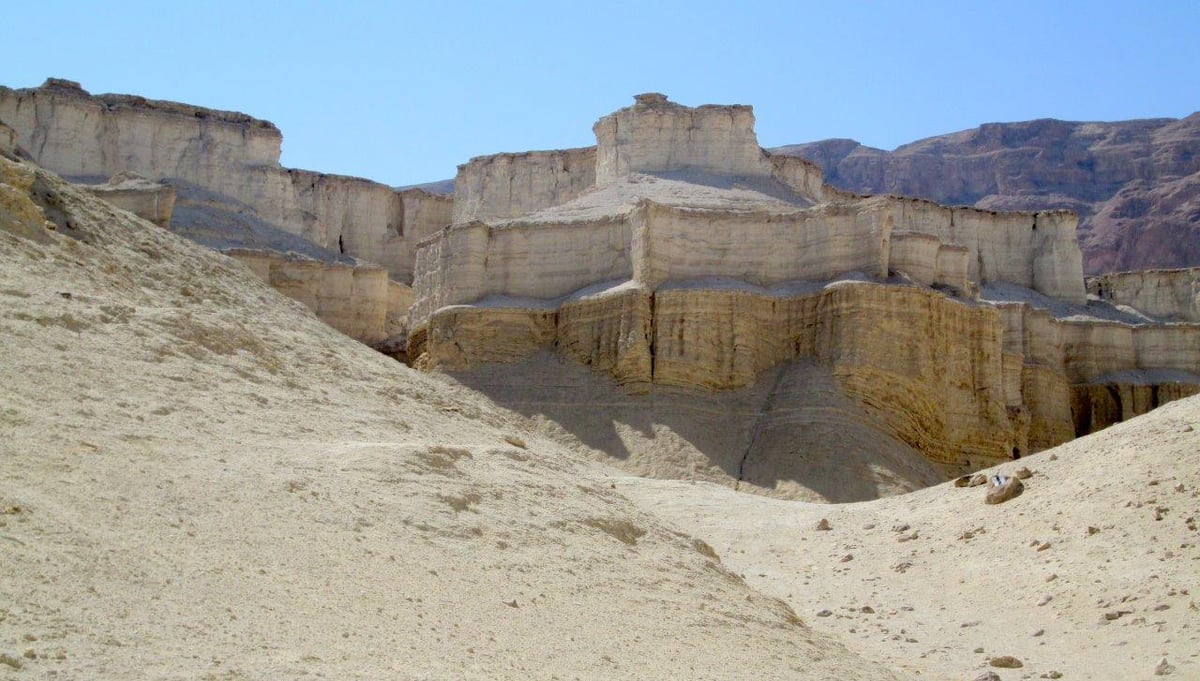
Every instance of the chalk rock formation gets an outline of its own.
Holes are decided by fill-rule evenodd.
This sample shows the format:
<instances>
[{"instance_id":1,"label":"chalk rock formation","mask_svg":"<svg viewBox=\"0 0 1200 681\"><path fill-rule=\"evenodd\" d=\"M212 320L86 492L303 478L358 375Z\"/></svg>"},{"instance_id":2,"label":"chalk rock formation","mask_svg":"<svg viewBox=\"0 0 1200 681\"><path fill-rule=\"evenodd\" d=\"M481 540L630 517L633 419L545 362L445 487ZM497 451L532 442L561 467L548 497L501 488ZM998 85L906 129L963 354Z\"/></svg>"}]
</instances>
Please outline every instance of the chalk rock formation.
<instances>
[{"instance_id":1,"label":"chalk rock formation","mask_svg":"<svg viewBox=\"0 0 1200 681\"><path fill-rule=\"evenodd\" d=\"M86 190L116 206L162 227L169 227L175 201L175 188L167 183L154 182L135 173L125 172L113 176L106 184L92 185L83 185Z\"/></svg>"},{"instance_id":2,"label":"chalk rock formation","mask_svg":"<svg viewBox=\"0 0 1200 681\"><path fill-rule=\"evenodd\" d=\"M13 154L16 149L16 131L2 121L0 121L0 153Z\"/></svg>"},{"instance_id":3,"label":"chalk rock formation","mask_svg":"<svg viewBox=\"0 0 1200 681\"><path fill-rule=\"evenodd\" d=\"M316 314L318 318L345 334L369 345L379 344L393 335L404 332L402 320L411 302L411 288L388 279L387 271L380 267L326 262L293 254L237 249L231 249L224 252L249 267L259 278L287 296L302 303Z\"/></svg>"},{"instance_id":4,"label":"chalk rock formation","mask_svg":"<svg viewBox=\"0 0 1200 681\"><path fill-rule=\"evenodd\" d=\"M453 219L458 223L476 220L513 218L545 207L564 203L577 197L595 183L595 147L577 149L527 152L520 154L499 154L474 158L459 168L454 184Z\"/></svg>"},{"instance_id":5,"label":"chalk rock formation","mask_svg":"<svg viewBox=\"0 0 1200 681\"><path fill-rule=\"evenodd\" d=\"M247 224L260 224L308 239L323 248L384 266L396 281L411 282L415 243L451 222L452 200L418 189L401 191L363 179L281 168L279 162L282 134L273 124L242 114L124 95L90 95L76 83L52 78L39 88L14 90L0 86L0 119L13 127L16 143L28 151L36 163L73 180L92 182L131 170L153 180L169 180L177 189L179 205L175 225L185 232L198 228L228 232L231 246L243 238ZM273 248L271 243L254 246Z\"/></svg>"},{"instance_id":6,"label":"chalk rock formation","mask_svg":"<svg viewBox=\"0 0 1200 681\"><path fill-rule=\"evenodd\" d=\"M1169 270L1152 270L1116 273L1094 277L1087 280L1088 292L1114 304L1129 306L1154 316L1177 321L1200 322L1200 267Z\"/></svg>"},{"instance_id":7,"label":"chalk rock formation","mask_svg":"<svg viewBox=\"0 0 1200 681\"><path fill-rule=\"evenodd\" d=\"M634 172L648 173L682 171L694 171L721 176L746 177L771 177L771 164L759 146L754 131L754 116L750 106L703 106L691 108L671 102L662 94L649 93L636 96L634 105L602 117L593 127L599 150L596 162L596 182L605 185Z\"/></svg>"},{"instance_id":8,"label":"chalk rock formation","mask_svg":"<svg viewBox=\"0 0 1200 681\"><path fill-rule=\"evenodd\" d=\"M408 352L423 366L457 370L519 360L547 347L604 373L635 393L666 389L745 390L771 368L790 361L812 361L829 369L846 395L893 437L950 471L972 468L1058 444L1100 423L1074 414L1085 393L1127 371L1122 381L1161 387L1165 399L1200 383L1200 324L1165 325L1101 301L1087 301L1072 212L1001 213L890 196L860 197L825 186L815 165L762 151L757 144L750 107L684 107L651 93L597 122L595 149L479 157L459 170L457 223L418 244ZM1157 401L1129 400L1130 412Z\"/></svg>"},{"instance_id":9,"label":"chalk rock formation","mask_svg":"<svg viewBox=\"0 0 1200 681\"><path fill-rule=\"evenodd\" d=\"M796 155L821 165L830 184L855 192L900 194L994 210L1067 209L1080 213L1080 239L1086 272L1095 273L1124 270L1200 265L1200 216L1195 209L1200 192L1200 112L1181 119L1158 119L1111 122L1071 122L1048 119L1015 123L997 123L905 144L890 152L863 146L854 140L836 139L776 148L773 153Z\"/></svg>"}]
</instances>

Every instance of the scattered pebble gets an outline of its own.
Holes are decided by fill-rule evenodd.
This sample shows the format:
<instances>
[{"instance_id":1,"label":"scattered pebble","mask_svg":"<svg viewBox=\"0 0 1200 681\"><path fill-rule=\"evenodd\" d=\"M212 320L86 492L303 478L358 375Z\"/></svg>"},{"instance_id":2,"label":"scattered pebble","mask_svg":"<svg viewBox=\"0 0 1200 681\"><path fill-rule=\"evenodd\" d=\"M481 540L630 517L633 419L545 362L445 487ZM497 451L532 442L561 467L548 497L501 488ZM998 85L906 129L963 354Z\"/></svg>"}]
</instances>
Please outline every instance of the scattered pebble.
<instances>
[{"instance_id":1,"label":"scattered pebble","mask_svg":"<svg viewBox=\"0 0 1200 681\"><path fill-rule=\"evenodd\" d=\"M989 661L990 666L1001 668L1019 668L1023 667L1023 663L1014 656L1006 655L991 658Z\"/></svg>"},{"instance_id":2,"label":"scattered pebble","mask_svg":"<svg viewBox=\"0 0 1200 681\"><path fill-rule=\"evenodd\" d=\"M854 556L851 554L845 554L840 560L840 562L844 562L842 563L848 562L854 559Z\"/></svg>"},{"instance_id":3,"label":"scattered pebble","mask_svg":"<svg viewBox=\"0 0 1200 681\"><path fill-rule=\"evenodd\" d=\"M990 670L983 673L976 677L973 681L1001 681L1001 677L995 672Z\"/></svg>"},{"instance_id":4,"label":"scattered pebble","mask_svg":"<svg viewBox=\"0 0 1200 681\"><path fill-rule=\"evenodd\" d=\"M1168 662L1167 658L1162 657L1154 669L1154 674L1158 676L1163 676L1172 674L1175 670L1174 666Z\"/></svg>"},{"instance_id":5,"label":"scattered pebble","mask_svg":"<svg viewBox=\"0 0 1200 681\"><path fill-rule=\"evenodd\" d=\"M1045 541L1036 547L1038 552L1043 551L1048 549L1051 547L1051 543L1049 541Z\"/></svg>"},{"instance_id":6,"label":"scattered pebble","mask_svg":"<svg viewBox=\"0 0 1200 681\"><path fill-rule=\"evenodd\" d=\"M831 616L832 612L828 609L824 609L815 614L818 617L822 617L822 618Z\"/></svg>"},{"instance_id":7,"label":"scattered pebble","mask_svg":"<svg viewBox=\"0 0 1200 681\"><path fill-rule=\"evenodd\" d=\"M993 476L988 485L985 497L985 503L991 505L1001 504L1019 495L1023 489L1023 485L1019 479L1015 477L999 476Z\"/></svg>"},{"instance_id":8,"label":"scattered pebble","mask_svg":"<svg viewBox=\"0 0 1200 681\"><path fill-rule=\"evenodd\" d=\"M503 601L504 604L510 607L514 608L518 608L518 603L516 599L507 600Z\"/></svg>"},{"instance_id":9,"label":"scattered pebble","mask_svg":"<svg viewBox=\"0 0 1200 681\"><path fill-rule=\"evenodd\" d=\"M825 518L821 518L817 523L814 528L819 531L828 531L832 529L830 522Z\"/></svg>"},{"instance_id":10,"label":"scattered pebble","mask_svg":"<svg viewBox=\"0 0 1200 681\"><path fill-rule=\"evenodd\" d=\"M1033 631L1032 637L1040 637L1044 635L1045 631L1044 629L1039 629L1034 632Z\"/></svg>"},{"instance_id":11,"label":"scattered pebble","mask_svg":"<svg viewBox=\"0 0 1200 681\"><path fill-rule=\"evenodd\" d=\"M1046 605L1054 599L1051 595L1044 595L1039 601L1037 605L1040 607Z\"/></svg>"},{"instance_id":12,"label":"scattered pebble","mask_svg":"<svg viewBox=\"0 0 1200 681\"><path fill-rule=\"evenodd\" d=\"M1014 473L1015 477L1022 480L1030 478L1033 474L1031 470L1027 467L1022 467Z\"/></svg>"},{"instance_id":13,"label":"scattered pebble","mask_svg":"<svg viewBox=\"0 0 1200 681\"><path fill-rule=\"evenodd\" d=\"M1093 526L1089 526L1087 529L1088 535L1091 536L1096 534L1100 532L1100 528Z\"/></svg>"},{"instance_id":14,"label":"scattered pebble","mask_svg":"<svg viewBox=\"0 0 1200 681\"><path fill-rule=\"evenodd\" d=\"M1041 678L1053 679L1057 679L1062 678L1062 674L1056 670L1051 670L1051 671L1041 675Z\"/></svg>"},{"instance_id":15,"label":"scattered pebble","mask_svg":"<svg viewBox=\"0 0 1200 681\"><path fill-rule=\"evenodd\" d=\"M13 669L17 669L18 670L22 668L23 664L20 658L15 655L8 652L2 652L0 655L0 664L5 665Z\"/></svg>"},{"instance_id":16,"label":"scattered pebble","mask_svg":"<svg viewBox=\"0 0 1200 681\"><path fill-rule=\"evenodd\" d=\"M859 611L866 614L874 614L875 610L870 606L862 606Z\"/></svg>"}]
</instances>

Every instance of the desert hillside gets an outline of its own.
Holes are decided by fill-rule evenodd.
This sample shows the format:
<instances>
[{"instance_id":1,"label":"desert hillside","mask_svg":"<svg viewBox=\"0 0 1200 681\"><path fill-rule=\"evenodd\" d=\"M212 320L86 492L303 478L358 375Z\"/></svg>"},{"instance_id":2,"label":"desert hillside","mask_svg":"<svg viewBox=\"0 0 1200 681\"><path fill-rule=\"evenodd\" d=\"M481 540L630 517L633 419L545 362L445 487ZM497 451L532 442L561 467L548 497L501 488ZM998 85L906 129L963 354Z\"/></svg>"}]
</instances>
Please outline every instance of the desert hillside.
<instances>
[{"instance_id":1,"label":"desert hillside","mask_svg":"<svg viewBox=\"0 0 1200 681\"><path fill-rule=\"evenodd\" d=\"M1200 678L1200 535L1200 329L1195 269L1084 281L1074 215L1060 210L1001 213L894 197L862 197L826 184L814 163L760 149L749 105L683 106L651 92L596 122L596 147L480 156L461 166L454 198L278 166L279 130L250 116L122 96L90 96L77 85L55 80L36 90L0 90L0 110L17 125L0 142L0 547L0 678L626 678L867 679ZM219 254L111 204L122 191L156 221L172 185L190 226L224 235L227 216L258 215L269 228L378 264L329 262L255 249ZM402 348L421 373L340 334L369 274L380 325L406 310ZM1023 478L1024 492L1001 505L984 504L985 488L941 481L978 470ZM75 179L111 177L105 185L73 186L35 162L74 168ZM20 136L49 140L32 160Z\"/></svg>"},{"instance_id":2,"label":"desert hillside","mask_svg":"<svg viewBox=\"0 0 1200 681\"><path fill-rule=\"evenodd\" d=\"M1178 678L1200 678L1200 532L1200 396L1170 403L1146 415L984 473L1010 475L1029 469L1023 494L1000 505L985 505L983 487L958 488L952 482L868 503L829 505L782 501L738 493L710 484L627 478L617 481L617 490L711 544L748 583L786 601L818 631L845 636L853 648L894 668L904 678L971 679L986 672L996 658L1015 657L1020 668L993 668L1002 678L1151 679L1160 668ZM817 529L823 519L831 529Z\"/></svg>"},{"instance_id":3,"label":"desert hillside","mask_svg":"<svg viewBox=\"0 0 1200 681\"><path fill-rule=\"evenodd\" d=\"M1048 119L1014 123L995 123L902 145L890 152L865 146L844 138L778 147L774 152L800 156L822 166L827 182L842 189L866 193L890 193L994 210L1038 210L1063 207L1080 215L1079 234L1087 274L1138 269L1200 266L1200 112L1181 119L1156 119L1109 122L1071 122Z\"/></svg>"},{"instance_id":4,"label":"desert hillside","mask_svg":"<svg viewBox=\"0 0 1200 681\"><path fill-rule=\"evenodd\" d=\"M4 678L684 678L899 678L801 622L783 602L760 593L726 570L708 546L641 511L612 488L605 474L551 441L523 432L523 420L469 392L417 373L335 332L234 262L114 208L29 164L0 158L0 333L5 351L0 380L0 675Z\"/></svg>"}]
</instances>

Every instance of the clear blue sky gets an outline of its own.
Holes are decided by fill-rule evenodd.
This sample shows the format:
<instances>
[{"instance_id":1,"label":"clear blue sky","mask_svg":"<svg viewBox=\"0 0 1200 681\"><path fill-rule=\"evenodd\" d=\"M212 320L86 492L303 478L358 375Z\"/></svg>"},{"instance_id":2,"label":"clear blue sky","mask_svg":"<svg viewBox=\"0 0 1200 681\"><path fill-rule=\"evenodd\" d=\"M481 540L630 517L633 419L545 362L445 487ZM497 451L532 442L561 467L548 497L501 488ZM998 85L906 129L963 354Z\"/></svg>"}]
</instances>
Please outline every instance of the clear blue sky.
<instances>
[{"instance_id":1,"label":"clear blue sky","mask_svg":"<svg viewBox=\"0 0 1200 681\"><path fill-rule=\"evenodd\" d=\"M597 2L343 2L41 2L7 2L0 84L32 88L51 75L76 80L92 93L129 93L243 112L275 122L284 132L283 165L362 176L398 186L452 177L457 164L481 154L590 145L595 118L631 103L634 93L659 91L684 104L753 104L764 147L846 136L882 148L990 122L1052 117L1074 120L1181 117L1200 109L1200 0L1125 2L990 1L986 2Z\"/></svg>"}]
</instances>

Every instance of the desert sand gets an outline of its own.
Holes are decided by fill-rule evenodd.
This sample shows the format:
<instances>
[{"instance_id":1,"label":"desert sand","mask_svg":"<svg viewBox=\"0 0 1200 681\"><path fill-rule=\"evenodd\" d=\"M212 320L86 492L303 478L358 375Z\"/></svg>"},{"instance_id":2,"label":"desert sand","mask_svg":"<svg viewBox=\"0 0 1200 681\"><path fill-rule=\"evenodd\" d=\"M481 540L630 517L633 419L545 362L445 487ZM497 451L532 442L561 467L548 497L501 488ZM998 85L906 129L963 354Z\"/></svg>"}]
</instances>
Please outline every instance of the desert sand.
<instances>
[{"instance_id":1,"label":"desert sand","mask_svg":"<svg viewBox=\"0 0 1200 681\"><path fill-rule=\"evenodd\" d=\"M463 383L416 372L339 334L255 278L248 268L113 208L33 166L0 160L0 532L0 678L620 678L973 679L991 670L1002 678L1199 678L1200 397L1183 400L1108 430L1000 467L1006 475L1028 466L1025 493L1001 506L984 505L982 489L942 484L869 503L825 504L769 499L706 482L648 480L600 463L511 400L512 410ZM835 486L828 480L808 480L807 489Z\"/></svg>"}]
</instances>

